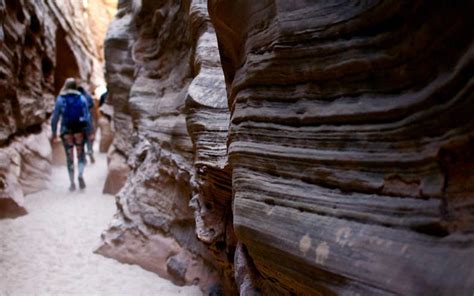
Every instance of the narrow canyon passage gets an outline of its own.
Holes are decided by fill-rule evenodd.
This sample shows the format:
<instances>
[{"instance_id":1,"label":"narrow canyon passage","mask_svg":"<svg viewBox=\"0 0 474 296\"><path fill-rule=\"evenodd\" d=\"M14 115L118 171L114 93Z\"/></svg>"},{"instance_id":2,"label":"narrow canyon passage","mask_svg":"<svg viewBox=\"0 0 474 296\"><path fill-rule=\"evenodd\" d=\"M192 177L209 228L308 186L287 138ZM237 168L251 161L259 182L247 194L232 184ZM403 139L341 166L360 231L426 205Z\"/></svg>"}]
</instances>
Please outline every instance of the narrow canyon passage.
<instances>
[{"instance_id":1,"label":"narrow canyon passage","mask_svg":"<svg viewBox=\"0 0 474 296\"><path fill-rule=\"evenodd\" d=\"M474 295L474 51L474 1L441 1L172 0L0 0L0 296L137 295L281 296L414 295ZM97 163L86 166L86 190L69 193L63 145L50 145L51 134L59 133L69 142L68 149L89 136L94 129L102 135ZM55 130L59 113L61 117L60 129Z\"/></svg>"},{"instance_id":2,"label":"narrow canyon passage","mask_svg":"<svg viewBox=\"0 0 474 296\"><path fill-rule=\"evenodd\" d=\"M179 287L164 279L137 266L124 264L93 253L99 244L100 234L106 227L116 210L114 196L101 194L106 171L106 154L96 154L96 163L87 166L85 176L88 187L83 191L68 193L68 178L65 166L53 167L51 179L48 185L48 189L25 197L28 214L14 219L0 219L0 295L201 295L198 287Z\"/></svg>"}]
</instances>

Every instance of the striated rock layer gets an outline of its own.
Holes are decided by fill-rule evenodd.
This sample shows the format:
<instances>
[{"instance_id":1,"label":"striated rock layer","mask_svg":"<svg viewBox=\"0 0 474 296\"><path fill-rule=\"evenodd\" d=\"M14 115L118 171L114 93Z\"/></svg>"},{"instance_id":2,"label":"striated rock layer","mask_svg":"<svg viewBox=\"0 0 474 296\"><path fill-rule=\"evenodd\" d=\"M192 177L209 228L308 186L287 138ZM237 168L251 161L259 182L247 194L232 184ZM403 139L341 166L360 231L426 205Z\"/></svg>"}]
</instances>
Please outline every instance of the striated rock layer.
<instances>
[{"instance_id":1,"label":"striated rock layer","mask_svg":"<svg viewBox=\"0 0 474 296\"><path fill-rule=\"evenodd\" d=\"M193 1L191 5L191 24L196 41L193 62L195 77L189 86L186 102L186 119L188 132L193 142L194 149L194 168L192 184L193 196L189 204L194 211L194 215L196 226L196 234L199 240L205 243L213 255L213 260L222 274L223 291L227 294L234 294L237 290L234 282L233 257L237 242L233 228L231 203L232 199L231 170L228 164L226 143L229 123L229 116L223 71L221 67L215 32L211 24L207 11L207 1Z\"/></svg>"},{"instance_id":2,"label":"striated rock layer","mask_svg":"<svg viewBox=\"0 0 474 296\"><path fill-rule=\"evenodd\" d=\"M246 295L260 291L264 294L359 295L401 294L410 295L468 295L474 290L474 116L473 75L474 55L472 1L439 2L435 1L356 1L209 0L209 11L217 33L231 111L228 152L232 169L233 219L239 245L236 255L236 278L241 294Z\"/></svg>"},{"instance_id":3,"label":"striated rock layer","mask_svg":"<svg viewBox=\"0 0 474 296\"><path fill-rule=\"evenodd\" d=\"M105 53L109 94L107 101L113 106L114 143L111 149L108 181L104 190L112 192L122 185L113 182L130 170L124 186L117 196L118 212L110 227L103 235L104 244L97 252L126 262L138 264L182 284L199 284L204 290L218 292L222 290L235 291L231 261L236 243L232 228L230 170L227 164L226 141L229 115L227 109L224 77L220 64L216 37L208 16L206 1L120 1L116 17L109 29L105 44Z\"/></svg>"},{"instance_id":4,"label":"striated rock layer","mask_svg":"<svg viewBox=\"0 0 474 296\"><path fill-rule=\"evenodd\" d=\"M97 52L84 18L82 2L73 0L65 1L54 1L50 0L36 1L14 0L0 0L0 177L0 216L12 211L22 212L23 195L42 189L48 174L51 161L51 149L48 141L47 126L44 125L54 106L54 99L66 78L70 76L75 76L94 85L98 85L102 79L100 63L96 56Z\"/></svg>"},{"instance_id":5,"label":"striated rock layer","mask_svg":"<svg viewBox=\"0 0 474 296\"><path fill-rule=\"evenodd\" d=\"M8 146L0 148L0 218L13 217L27 213L24 209L24 195L39 191L45 188L45 176L49 175L51 170L51 147L48 140L47 126L42 126L43 130L39 133L15 137Z\"/></svg>"},{"instance_id":6,"label":"striated rock layer","mask_svg":"<svg viewBox=\"0 0 474 296\"><path fill-rule=\"evenodd\" d=\"M125 184L117 196L118 213L103 238L99 253L142 266L182 284L198 284L210 293L283 295L470 294L474 286L474 227L473 186L474 182L472 65L474 57L472 4L457 2L448 4L423 1L367 1L363 2L209 0L209 9L218 37L209 21L206 1L123 1L108 32L105 47L109 93L108 101L113 107L114 142L110 154L110 172L106 188L116 191L123 185L113 182L121 178ZM217 55L218 42L224 77Z\"/></svg>"}]
</instances>

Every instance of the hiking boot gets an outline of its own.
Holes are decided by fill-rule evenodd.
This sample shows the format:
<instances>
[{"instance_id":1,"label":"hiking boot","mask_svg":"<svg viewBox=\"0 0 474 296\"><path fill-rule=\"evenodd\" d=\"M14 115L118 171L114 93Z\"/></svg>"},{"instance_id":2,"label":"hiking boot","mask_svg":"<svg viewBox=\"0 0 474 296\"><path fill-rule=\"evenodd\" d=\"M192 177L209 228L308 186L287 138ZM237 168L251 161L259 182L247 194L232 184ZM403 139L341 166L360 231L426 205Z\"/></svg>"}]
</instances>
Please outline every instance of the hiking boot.
<instances>
[{"instance_id":1,"label":"hiking boot","mask_svg":"<svg viewBox=\"0 0 474 296\"><path fill-rule=\"evenodd\" d=\"M76 187L75 183L71 183L70 188L69 186L69 191L72 192L76 190Z\"/></svg>"},{"instance_id":2,"label":"hiking boot","mask_svg":"<svg viewBox=\"0 0 474 296\"><path fill-rule=\"evenodd\" d=\"M80 189L84 189L86 186L84 179L81 177L78 178L79 184Z\"/></svg>"},{"instance_id":3,"label":"hiking boot","mask_svg":"<svg viewBox=\"0 0 474 296\"><path fill-rule=\"evenodd\" d=\"M92 164L96 163L95 162L95 159L92 153L89 154L89 155L91 163Z\"/></svg>"}]
</instances>

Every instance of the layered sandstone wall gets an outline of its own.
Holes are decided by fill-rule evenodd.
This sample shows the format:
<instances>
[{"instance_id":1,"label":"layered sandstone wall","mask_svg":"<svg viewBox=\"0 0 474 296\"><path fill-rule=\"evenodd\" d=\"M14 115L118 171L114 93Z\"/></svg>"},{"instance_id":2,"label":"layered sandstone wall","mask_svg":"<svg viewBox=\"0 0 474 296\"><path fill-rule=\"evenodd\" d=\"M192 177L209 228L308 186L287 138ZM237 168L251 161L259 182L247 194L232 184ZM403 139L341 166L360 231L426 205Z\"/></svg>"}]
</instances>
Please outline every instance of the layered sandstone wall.
<instances>
[{"instance_id":1,"label":"layered sandstone wall","mask_svg":"<svg viewBox=\"0 0 474 296\"><path fill-rule=\"evenodd\" d=\"M117 197L118 213L103 237L102 254L140 265L183 284L196 283L209 292L248 295L311 295L466 294L473 292L474 224L473 201L474 184L472 67L474 55L471 12L473 4L465 2L446 3L423 1L351 1L215 0L183 1L121 0L116 18L109 29L105 46L110 103L114 109L115 136L110 176L129 173L125 185ZM219 278L222 286L213 285Z\"/></svg>"},{"instance_id":2,"label":"layered sandstone wall","mask_svg":"<svg viewBox=\"0 0 474 296\"><path fill-rule=\"evenodd\" d=\"M102 78L100 63L96 56L96 50L83 15L84 8L80 1L44 1L0 0L0 157L1 161L0 176L0 207L12 209L22 205L24 195L43 188L48 174L51 161L51 148L48 142L48 128L45 124L54 107L54 99L67 76L75 76L96 86Z\"/></svg>"},{"instance_id":3,"label":"layered sandstone wall","mask_svg":"<svg viewBox=\"0 0 474 296\"><path fill-rule=\"evenodd\" d=\"M127 160L132 148L133 125L131 116L128 105L130 90L133 84L135 69L135 63L132 57L132 48L136 35L136 29L133 22L132 1L119 1L117 13L115 18L109 26L104 43L106 77L108 92L106 107L108 111L108 115L112 116L113 138L113 144L109 151L108 162L108 175L103 189L104 193L115 194L124 186L129 170Z\"/></svg>"},{"instance_id":4,"label":"layered sandstone wall","mask_svg":"<svg viewBox=\"0 0 474 296\"><path fill-rule=\"evenodd\" d=\"M238 283L245 296L249 288L268 295L283 294L363 295L396 294L412 295L443 294L469 295L474 288L474 165L474 116L473 76L474 52L472 1L438 2L434 1L357 1L209 0L209 11L217 32L228 91L231 116L228 145L232 176L234 228L242 246L236 257Z\"/></svg>"},{"instance_id":5,"label":"layered sandstone wall","mask_svg":"<svg viewBox=\"0 0 474 296\"><path fill-rule=\"evenodd\" d=\"M233 258L233 235L230 211L231 193L225 143L229 118L223 73L220 64L215 34L208 17L206 1L120 1L116 18L109 28L105 45L108 87L110 91L108 101L113 106L115 137L111 158L108 182L122 172L130 170L127 181L117 197L118 212L110 228L103 234L104 244L97 252L130 263L135 263L182 284L199 284L204 290L215 291L223 289L218 283L222 277L225 290L234 290L232 269L228 264L228 257Z\"/></svg>"}]
</instances>

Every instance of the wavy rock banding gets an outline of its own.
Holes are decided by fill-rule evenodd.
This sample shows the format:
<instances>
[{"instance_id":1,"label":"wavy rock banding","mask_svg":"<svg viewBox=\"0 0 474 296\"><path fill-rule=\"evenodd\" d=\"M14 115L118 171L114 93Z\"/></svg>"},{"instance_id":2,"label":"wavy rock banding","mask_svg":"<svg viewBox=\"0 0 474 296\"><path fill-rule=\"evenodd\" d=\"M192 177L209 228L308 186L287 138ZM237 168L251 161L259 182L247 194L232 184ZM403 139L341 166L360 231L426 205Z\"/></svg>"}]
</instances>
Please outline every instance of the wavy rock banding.
<instances>
[{"instance_id":1,"label":"wavy rock banding","mask_svg":"<svg viewBox=\"0 0 474 296\"><path fill-rule=\"evenodd\" d=\"M472 2L451 3L382 1L350 2L211 0L208 5L212 21L216 29L229 98L231 121L229 133L229 158L232 171L234 227L238 238L245 247L254 269L253 287L265 293L331 294L471 294L474 284L473 191L473 87L472 67L474 59Z\"/></svg>"},{"instance_id":2,"label":"wavy rock banding","mask_svg":"<svg viewBox=\"0 0 474 296\"><path fill-rule=\"evenodd\" d=\"M444 3L421 1L344 1L220 0L198 1L131 1L120 1L119 11L108 33L105 48L115 135L110 176L120 173L129 175L117 197L118 213L103 237L104 243L99 252L126 262L139 264L181 284L197 284L210 293L253 295L307 295L470 294L474 286L474 236L473 186L474 182L472 65L474 56L472 4L464 2Z\"/></svg>"},{"instance_id":3,"label":"wavy rock banding","mask_svg":"<svg viewBox=\"0 0 474 296\"><path fill-rule=\"evenodd\" d=\"M103 235L104 243L97 252L126 262L138 264L180 284L197 284L207 291L235 291L232 268L228 258L232 258L235 244L230 212L231 200L230 170L227 164L226 142L229 117L224 78L220 63L215 33L210 22L205 1L122 1L116 17L109 29L105 45L108 86L110 90L108 101L113 107L115 136L113 146L116 165L120 154L122 164L129 166L128 178L117 196L118 212L110 227ZM108 172L109 176L126 171L126 168Z\"/></svg>"}]
</instances>

